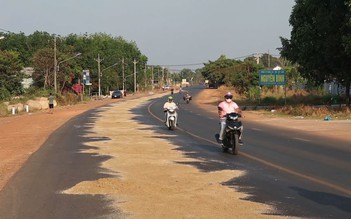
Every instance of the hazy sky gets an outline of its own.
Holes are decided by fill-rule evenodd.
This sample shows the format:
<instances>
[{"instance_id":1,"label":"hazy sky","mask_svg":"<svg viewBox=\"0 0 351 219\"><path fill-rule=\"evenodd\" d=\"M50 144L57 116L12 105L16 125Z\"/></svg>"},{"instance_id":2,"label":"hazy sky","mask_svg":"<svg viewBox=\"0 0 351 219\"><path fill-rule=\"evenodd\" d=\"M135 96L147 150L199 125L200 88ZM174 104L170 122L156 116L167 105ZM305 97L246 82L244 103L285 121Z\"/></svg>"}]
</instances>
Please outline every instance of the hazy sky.
<instances>
[{"instance_id":1,"label":"hazy sky","mask_svg":"<svg viewBox=\"0 0 351 219\"><path fill-rule=\"evenodd\" d=\"M133 0L61 0L57 1L51 0L0 0L0 28L17 33L22 32L28 35L36 31L42 31L63 36L73 33L80 34L106 33L112 36L121 36L126 40L135 42L142 53L149 58L148 64L165 66L170 65L176 65L171 67L176 69L201 67L186 64L202 63L218 59L222 53L229 58L237 58L247 56L256 53L269 53L275 56L280 54L276 48L281 47L280 36L290 38L291 28L288 21L295 1L291 0Z\"/></svg>"}]
</instances>

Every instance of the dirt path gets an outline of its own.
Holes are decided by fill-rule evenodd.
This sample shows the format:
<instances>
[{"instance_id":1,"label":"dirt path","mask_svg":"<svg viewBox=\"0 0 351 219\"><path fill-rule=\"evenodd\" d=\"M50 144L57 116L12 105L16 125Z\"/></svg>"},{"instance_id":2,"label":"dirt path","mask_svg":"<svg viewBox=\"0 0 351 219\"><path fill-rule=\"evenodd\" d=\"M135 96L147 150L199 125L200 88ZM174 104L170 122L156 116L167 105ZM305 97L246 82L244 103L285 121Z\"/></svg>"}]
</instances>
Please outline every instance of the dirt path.
<instances>
[{"instance_id":1,"label":"dirt path","mask_svg":"<svg viewBox=\"0 0 351 219\"><path fill-rule=\"evenodd\" d=\"M220 171L207 173L201 172L192 166L180 164L177 162L191 161L200 162L199 160L187 158L168 141L166 136L161 136L152 132L152 127L142 125L131 119L133 116L128 109L137 105L143 100L147 100L150 96L140 95L138 101L131 98L107 108L101 115L93 128L95 133L89 135L107 136L113 141L101 142L92 142L88 144L99 149L86 151L83 153L98 153L102 155L109 155L114 157L103 164L104 168L120 174L116 177L82 182L63 192L69 194L105 194L114 199L116 206L132 218L232 218L235 211L237 218L273 218L261 213L273 211L270 206L242 200L246 195L233 190L221 185L221 183L246 173L238 171ZM54 115L43 112L11 117L0 118L0 190L30 156L34 152L42 145L51 133L71 118L89 109L109 103L120 101L107 99L68 107L64 107L55 110ZM201 95L207 98L198 98L204 100L210 100L213 94L206 90ZM310 126L316 128L316 132L320 131L321 127L311 124L309 120L303 127ZM298 128L302 125L288 120L288 125ZM246 119L254 119L260 116L248 113ZM334 129L343 126L339 129L344 129L343 123L336 123ZM142 155L136 147L144 147ZM208 108L208 103L197 102ZM130 138L134 139L132 145L130 142ZM346 123L349 129L351 123ZM105 127L111 127L113 122L113 129ZM115 128L116 123L119 128Z\"/></svg>"}]
</instances>

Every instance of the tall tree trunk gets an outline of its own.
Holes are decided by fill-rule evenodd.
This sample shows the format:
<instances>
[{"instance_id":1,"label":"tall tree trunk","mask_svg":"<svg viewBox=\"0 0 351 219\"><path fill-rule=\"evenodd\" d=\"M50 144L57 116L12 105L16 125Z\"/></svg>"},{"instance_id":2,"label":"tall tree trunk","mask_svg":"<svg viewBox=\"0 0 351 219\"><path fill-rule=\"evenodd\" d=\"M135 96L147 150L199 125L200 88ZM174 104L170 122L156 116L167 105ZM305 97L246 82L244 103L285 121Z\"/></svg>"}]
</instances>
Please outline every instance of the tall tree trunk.
<instances>
[{"instance_id":1,"label":"tall tree trunk","mask_svg":"<svg viewBox=\"0 0 351 219\"><path fill-rule=\"evenodd\" d=\"M44 71L44 89L46 89L46 87L48 84L48 79L49 81L48 76L48 72L46 68Z\"/></svg>"},{"instance_id":2,"label":"tall tree trunk","mask_svg":"<svg viewBox=\"0 0 351 219\"><path fill-rule=\"evenodd\" d=\"M66 80L64 80L61 90L60 94L62 95L63 93L64 87L65 89Z\"/></svg>"},{"instance_id":3,"label":"tall tree trunk","mask_svg":"<svg viewBox=\"0 0 351 219\"><path fill-rule=\"evenodd\" d=\"M350 80L346 82L346 93L345 91L347 99L347 104L346 102L347 106L349 106L350 108L351 104L351 99L350 92L351 78Z\"/></svg>"}]
</instances>

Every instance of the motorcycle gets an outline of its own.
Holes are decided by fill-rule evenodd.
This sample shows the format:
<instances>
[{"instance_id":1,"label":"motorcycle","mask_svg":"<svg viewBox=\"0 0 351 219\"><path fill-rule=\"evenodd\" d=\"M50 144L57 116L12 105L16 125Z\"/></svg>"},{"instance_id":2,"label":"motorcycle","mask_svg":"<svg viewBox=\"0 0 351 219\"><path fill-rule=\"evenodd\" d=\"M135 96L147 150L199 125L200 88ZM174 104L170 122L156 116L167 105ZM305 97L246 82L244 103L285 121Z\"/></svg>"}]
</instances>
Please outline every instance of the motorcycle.
<instances>
[{"instance_id":1,"label":"motorcycle","mask_svg":"<svg viewBox=\"0 0 351 219\"><path fill-rule=\"evenodd\" d=\"M176 107L169 107L166 111L166 120L165 124L168 128L170 130L174 130L176 128L177 124L177 116Z\"/></svg>"},{"instance_id":2,"label":"motorcycle","mask_svg":"<svg viewBox=\"0 0 351 219\"><path fill-rule=\"evenodd\" d=\"M222 151L227 153L230 148L233 155L238 155L239 151L239 145L240 145L239 141L239 137L241 133L242 123L238 118L242 116L241 115L237 113L230 113L226 115L226 124L224 136L223 140Z\"/></svg>"},{"instance_id":3,"label":"motorcycle","mask_svg":"<svg viewBox=\"0 0 351 219\"><path fill-rule=\"evenodd\" d=\"M187 95L183 96L183 100L186 101L187 104L189 104L189 103L192 98L188 93Z\"/></svg>"}]
</instances>

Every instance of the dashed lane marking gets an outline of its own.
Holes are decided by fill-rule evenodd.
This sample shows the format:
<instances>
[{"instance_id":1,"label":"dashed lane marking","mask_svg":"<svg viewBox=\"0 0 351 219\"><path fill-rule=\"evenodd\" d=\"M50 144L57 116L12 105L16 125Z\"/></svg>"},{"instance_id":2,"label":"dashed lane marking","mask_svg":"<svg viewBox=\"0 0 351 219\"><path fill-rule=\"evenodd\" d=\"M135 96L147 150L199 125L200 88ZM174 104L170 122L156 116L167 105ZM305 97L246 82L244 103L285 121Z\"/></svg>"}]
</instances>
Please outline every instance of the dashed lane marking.
<instances>
[{"instance_id":1,"label":"dashed lane marking","mask_svg":"<svg viewBox=\"0 0 351 219\"><path fill-rule=\"evenodd\" d=\"M330 188L345 194L349 196L351 196L351 191L347 188L342 187L318 178L307 175L304 174L288 168L280 166L279 164L275 164L271 162L262 159L248 154L244 152L240 152L241 155L248 158L274 168L285 172L292 175L305 179L310 181ZM218 145L218 143L207 139L187 131L178 127L176 128L194 137L210 143L216 145ZM148 111L150 115L162 122L163 122L163 120L152 113L150 109L152 105L157 101L155 100L148 105ZM261 131L260 129L257 130Z\"/></svg>"}]
</instances>

